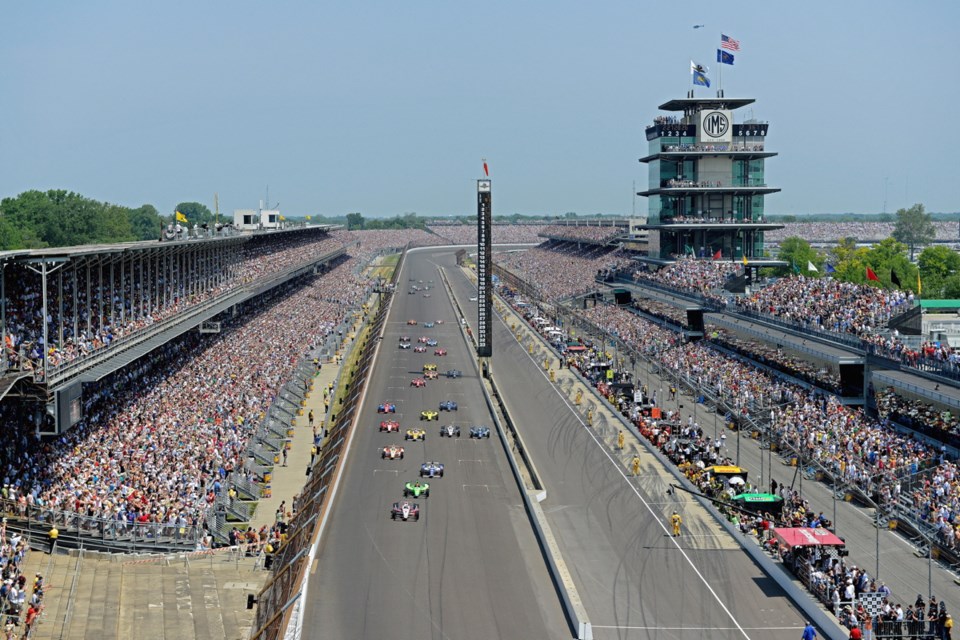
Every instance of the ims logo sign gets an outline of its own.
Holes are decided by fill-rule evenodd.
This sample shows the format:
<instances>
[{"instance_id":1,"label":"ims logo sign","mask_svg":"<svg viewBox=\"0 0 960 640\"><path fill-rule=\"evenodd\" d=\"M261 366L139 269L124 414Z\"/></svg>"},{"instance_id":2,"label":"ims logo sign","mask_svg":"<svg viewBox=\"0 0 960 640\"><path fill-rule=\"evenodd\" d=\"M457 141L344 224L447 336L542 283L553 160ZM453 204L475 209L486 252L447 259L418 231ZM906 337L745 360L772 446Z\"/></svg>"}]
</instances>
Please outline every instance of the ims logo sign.
<instances>
[{"instance_id":1,"label":"ims logo sign","mask_svg":"<svg viewBox=\"0 0 960 640\"><path fill-rule=\"evenodd\" d=\"M700 131L700 137L701 141L712 142L730 142L732 131L731 120L729 111L714 110L701 112Z\"/></svg>"}]
</instances>

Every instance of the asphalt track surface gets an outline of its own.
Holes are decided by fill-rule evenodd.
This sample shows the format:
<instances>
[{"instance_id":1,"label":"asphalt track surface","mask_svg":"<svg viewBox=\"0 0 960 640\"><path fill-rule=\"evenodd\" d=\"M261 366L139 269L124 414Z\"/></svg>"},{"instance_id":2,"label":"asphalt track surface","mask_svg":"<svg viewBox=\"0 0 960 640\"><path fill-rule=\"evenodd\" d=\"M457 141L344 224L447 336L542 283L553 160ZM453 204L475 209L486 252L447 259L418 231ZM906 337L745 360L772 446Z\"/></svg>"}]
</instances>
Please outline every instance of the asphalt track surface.
<instances>
[{"instance_id":1,"label":"asphalt track surface","mask_svg":"<svg viewBox=\"0 0 960 640\"><path fill-rule=\"evenodd\" d=\"M804 616L784 594L688 494L667 495L668 480L654 462L645 463L639 478L631 478L615 453L582 423L499 318L495 316L493 370L509 410L540 473L548 497L542 504L579 591L597 638L677 640L755 638L795 638L801 635ZM469 300L476 290L462 274L450 272L453 291L464 308L475 307ZM674 508L684 517L683 535L678 539L669 534L667 520Z\"/></svg>"},{"instance_id":2,"label":"asphalt track surface","mask_svg":"<svg viewBox=\"0 0 960 640\"><path fill-rule=\"evenodd\" d=\"M436 263L442 261L454 272L452 250L408 254L400 279L335 504L311 572L303 630L303 638L415 638L420 639L569 638L571 634L499 439L470 440L467 430L472 423L493 426L472 359L457 327L458 319L441 282ZM430 498L417 500L422 513L419 522L392 521L389 514L392 503L402 499L403 483L417 479L420 464L431 459L444 463L446 477L430 480ZM411 337L415 346L420 335L436 339L449 355L436 357L432 346L425 355L397 348L402 334ZM402 434L379 432L378 403L395 401ZM409 386L425 363L436 363L442 376L422 389ZM440 413L440 421L421 422L420 410L437 408L441 401L451 399L459 404L458 412ZM380 451L388 443L405 445L404 460L381 460ZM439 437L440 424L460 424L463 434L458 440ZM425 428L427 435L425 442L405 442L402 432L411 427ZM422 291L408 295L411 277L423 288L433 281L429 299ZM449 381L442 373L453 368L463 371L464 377ZM423 327L424 321L445 321L431 329ZM407 319L416 319L417 326L407 326Z\"/></svg>"}]
</instances>

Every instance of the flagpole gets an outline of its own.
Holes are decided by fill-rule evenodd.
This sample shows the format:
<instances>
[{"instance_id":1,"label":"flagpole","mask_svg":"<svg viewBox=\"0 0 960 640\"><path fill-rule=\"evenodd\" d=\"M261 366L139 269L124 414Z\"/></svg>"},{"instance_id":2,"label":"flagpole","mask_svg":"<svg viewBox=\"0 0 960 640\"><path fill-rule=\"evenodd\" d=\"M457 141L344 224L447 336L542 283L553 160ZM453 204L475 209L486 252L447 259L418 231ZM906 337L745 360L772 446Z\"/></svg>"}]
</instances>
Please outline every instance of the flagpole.
<instances>
[{"instance_id":1,"label":"flagpole","mask_svg":"<svg viewBox=\"0 0 960 640\"><path fill-rule=\"evenodd\" d=\"M722 57L723 57L721 52L720 58L717 62L719 68L718 73L718 97L722 97L722 70L723 66ZM717 51L722 51L719 47Z\"/></svg>"}]
</instances>

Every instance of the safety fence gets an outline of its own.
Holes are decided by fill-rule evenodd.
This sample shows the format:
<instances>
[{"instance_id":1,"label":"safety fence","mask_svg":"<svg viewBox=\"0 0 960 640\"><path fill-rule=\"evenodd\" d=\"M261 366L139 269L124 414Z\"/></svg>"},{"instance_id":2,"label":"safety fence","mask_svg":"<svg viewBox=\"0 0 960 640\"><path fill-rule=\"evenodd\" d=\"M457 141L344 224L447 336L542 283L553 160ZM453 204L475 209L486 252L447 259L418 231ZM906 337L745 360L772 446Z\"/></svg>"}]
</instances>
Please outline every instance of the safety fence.
<instances>
[{"instance_id":1,"label":"safety fence","mask_svg":"<svg viewBox=\"0 0 960 640\"><path fill-rule=\"evenodd\" d=\"M391 280L392 286L379 289L378 307L370 310L369 329L363 342L353 346L360 349L356 362L346 370L342 369L334 386L345 391L338 404L330 409L328 444L310 470L306 485L293 504L295 514L290 522L286 539L276 552L269 568L274 572L266 584L248 604L257 604L251 640L278 640L283 637L290 620L293 606L301 594L300 589L305 577L311 546L317 534L318 527L328 506L328 497L349 440L362 393L372 366L378 338L382 333L398 276L406 253L402 253Z\"/></svg>"}]
</instances>

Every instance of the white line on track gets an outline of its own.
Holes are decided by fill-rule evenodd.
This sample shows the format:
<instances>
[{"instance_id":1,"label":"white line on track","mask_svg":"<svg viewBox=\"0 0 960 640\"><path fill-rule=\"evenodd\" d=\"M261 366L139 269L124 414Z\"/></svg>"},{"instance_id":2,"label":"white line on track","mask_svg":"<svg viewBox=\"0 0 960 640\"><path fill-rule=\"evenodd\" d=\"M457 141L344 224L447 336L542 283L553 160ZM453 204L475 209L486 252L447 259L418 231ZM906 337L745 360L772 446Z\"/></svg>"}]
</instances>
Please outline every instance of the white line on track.
<instances>
[{"instance_id":1,"label":"white line on track","mask_svg":"<svg viewBox=\"0 0 960 640\"><path fill-rule=\"evenodd\" d=\"M584 430L613 465L616 470L639 499L665 534L670 535L666 525L660 516L644 498L637 487L631 481L624 468L618 460L614 458L597 436L587 426L575 408L553 383L549 382L548 376L537 363L533 356L524 349L522 351L534 365L538 373L548 382L550 387L568 408ZM743 636L749 640L750 636L732 613L694 563L684 548L680 546L676 538L670 536L670 540L682 555L685 560L733 623L735 627ZM513 335L509 329L509 325L500 313L496 313L509 334Z\"/></svg>"},{"instance_id":2,"label":"white line on track","mask_svg":"<svg viewBox=\"0 0 960 640\"><path fill-rule=\"evenodd\" d=\"M679 631L711 631L750 630L762 631L785 630L793 630L802 631L805 627L793 626L767 627L678 627L652 626L632 626L602 625L592 624L593 629L612 629L635 630Z\"/></svg>"}]
</instances>

